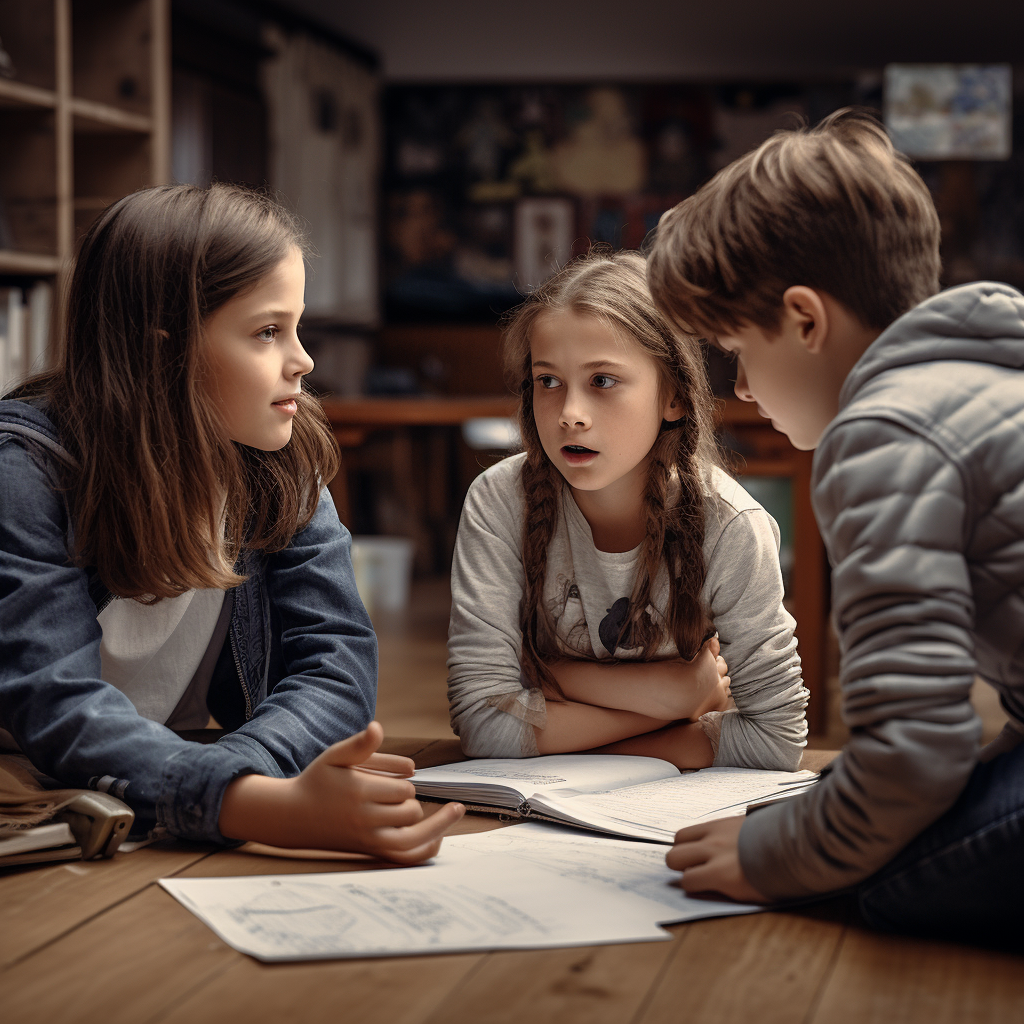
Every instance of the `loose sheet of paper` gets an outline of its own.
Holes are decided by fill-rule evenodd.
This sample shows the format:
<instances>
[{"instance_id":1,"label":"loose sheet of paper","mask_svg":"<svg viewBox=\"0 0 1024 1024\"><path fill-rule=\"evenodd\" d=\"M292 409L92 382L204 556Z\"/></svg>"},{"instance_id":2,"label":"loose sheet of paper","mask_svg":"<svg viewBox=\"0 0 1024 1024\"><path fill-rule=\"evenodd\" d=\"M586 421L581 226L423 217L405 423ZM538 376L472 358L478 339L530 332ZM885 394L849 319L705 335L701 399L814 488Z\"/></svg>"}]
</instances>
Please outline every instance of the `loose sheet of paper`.
<instances>
[{"instance_id":1,"label":"loose sheet of paper","mask_svg":"<svg viewBox=\"0 0 1024 1024\"><path fill-rule=\"evenodd\" d=\"M490 855L446 866L371 871L222 878L161 879L159 884L235 949L267 961L359 957L604 944L667 939L643 901L618 889L581 882L531 862Z\"/></svg>"},{"instance_id":2,"label":"loose sheet of paper","mask_svg":"<svg viewBox=\"0 0 1024 1024\"><path fill-rule=\"evenodd\" d=\"M601 837L560 826L538 822L530 822L479 833L446 837L435 863L439 866L465 863L479 857L503 856L540 865L564 878L588 884L592 900L598 900L602 891L607 887L629 894L645 905L652 919L664 925L702 918L750 913L763 910L762 906L688 896L678 885L680 874L668 868L665 862L665 846Z\"/></svg>"},{"instance_id":3,"label":"loose sheet of paper","mask_svg":"<svg viewBox=\"0 0 1024 1024\"><path fill-rule=\"evenodd\" d=\"M601 827L621 829L635 835L670 841L678 829L701 822L743 813L747 804L801 789L817 779L812 772L778 772L732 768L714 768L601 793L581 795L563 799L550 794L540 794L530 798L530 805L534 810L558 814Z\"/></svg>"}]
</instances>

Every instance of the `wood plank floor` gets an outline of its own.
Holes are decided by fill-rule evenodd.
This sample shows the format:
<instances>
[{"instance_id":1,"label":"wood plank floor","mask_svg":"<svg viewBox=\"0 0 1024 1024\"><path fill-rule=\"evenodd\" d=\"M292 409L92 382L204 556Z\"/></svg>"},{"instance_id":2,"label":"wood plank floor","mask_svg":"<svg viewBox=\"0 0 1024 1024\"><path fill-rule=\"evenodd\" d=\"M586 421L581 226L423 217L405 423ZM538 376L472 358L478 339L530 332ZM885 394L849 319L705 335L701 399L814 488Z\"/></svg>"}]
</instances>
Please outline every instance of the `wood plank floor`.
<instances>
[{"instance_id":1,"label":"wood plank floor","mask_svg":"<svg viewBox=\"0 0 1024 1024\"><path fill-rule=\"evenodd\" d=\"M266 965L234 951L155 884L159 876L211 877L380 867L375 861L339 865L336 859L280 859L254 847L214 852L205 847L167 842L109 862L55 864L0 874L0 1023L14 1024L219 1024L236 1021L259 1024L676 1024L1019 1024L1024 1020L1024 956L940 942L881 935L864 928L851 898L836 898L802 908L672 926L673 941L620 946ZM446 584L430 580L416 585L410 609L375 621L381 638L380 718L388 734L388 750L413 756L421 766L451 760L456 747L448 725L445 686ZM496 818L468 815L455 830L476 831L496 827Z\"/></svg>"},{"instance_id":2,"label":"wood plank floor","mask_svg":"<svg viewBox=\"0 0 1024 1024\"><path fill-rule=\"evenodd\" d=\"M320 859L283 859L247 851L166 845L102 863L53 865L0 877L0 905L8 915L1 924L19 935L22 953L0 967L0 1019L6 1024L212 1024L237 1020L252 1024L574 1024L986 1024L1019 1024L1024 1008L1024 957L943 943L878 935L861 926L852 899L838 898L793 910L696 922L670 927L673 941L619 946L265 965L231 949L150 880L155 874L200 877L334 870L341 865ZM13 894L31 888L41 901L62 890L69 909L47 935L24 933L25 914ZM390 745L424 764L453 758L452 740ZM499 827L494 817L470 816L455 828L460 831ZM76 888L82 878L108 880L97 889L106 910L88 902L89 886ZM380 867L365 860L346 869Z\"/></svg>"}]
</instances>

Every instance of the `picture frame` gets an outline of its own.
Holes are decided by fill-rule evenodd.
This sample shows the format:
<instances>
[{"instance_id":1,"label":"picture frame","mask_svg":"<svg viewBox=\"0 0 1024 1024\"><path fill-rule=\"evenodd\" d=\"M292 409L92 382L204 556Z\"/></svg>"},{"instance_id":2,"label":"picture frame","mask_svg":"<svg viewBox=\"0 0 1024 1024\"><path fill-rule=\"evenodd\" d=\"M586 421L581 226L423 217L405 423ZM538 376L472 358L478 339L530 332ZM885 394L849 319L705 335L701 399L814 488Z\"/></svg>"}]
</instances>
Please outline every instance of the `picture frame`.
<instances>
[{"instance_id":1,"label":"picture frame","mask_svg":"<svg viewBox=\"0 0 1024 1024\"><path fill-rule=\"evenodd\" d=\"M514 214L514 265L517 287L524 293L534 290L572 259L575 234L575 203L566 197L527 197L517 201Z\"/></svg>"}]
</instances>

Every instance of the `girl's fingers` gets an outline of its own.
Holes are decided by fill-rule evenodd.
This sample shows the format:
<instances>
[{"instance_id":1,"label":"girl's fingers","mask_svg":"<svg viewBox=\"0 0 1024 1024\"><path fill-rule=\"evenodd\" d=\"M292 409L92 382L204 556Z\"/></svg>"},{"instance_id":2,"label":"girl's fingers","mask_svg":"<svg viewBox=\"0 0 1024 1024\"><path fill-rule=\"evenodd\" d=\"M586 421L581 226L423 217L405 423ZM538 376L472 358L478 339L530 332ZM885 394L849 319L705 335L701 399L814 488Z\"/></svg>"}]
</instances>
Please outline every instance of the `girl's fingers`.
<instances>
[{"instance_id":1,"label":"girl's fingers","mask_svg":"<svg viewBox=\"0 0 1024 1024\"><path fill-rule=\"evenodd\" d=\"M373 721L363 731L334 744L321 753L318 759L328 764L340 767L348 767L368 761L374 754L383 740L383 730L379 723Z\"/></svg>"},{"instance_id":2,"label":"girl's fingers","mask_svg":"<svg viewBox=\"0 0 1024 1024\"><path fill-rule=\"evenodd\" d=\"M386 772L404 777L411 777L415 770L415 765L411 758L398 755L375 753L365 761L353 766L361 769L375 771Z\"/></svg>"},{"instance_id":3,"label":"girl's fingers","mask_svg":"<svg viewBox=\"0 0 1024 1024\"><path fill-rule=\"evenodd\" d=\"M465 810L461 804L447 804L439 811L410 826L398 828L385 828L380 830L378 843L381 854L393 859L395 854L406 854L420 847L440 840L446 830L461 818Z\"/></svg>"},{"instance_id":4,"label":"girl's fingers","mask_svg":"<svg viewBox=\"0 0 1024 1024\"><path fill-rule=\"evenodd\" d=\"M397 828L411 826L423 819L424 815L423 807L414 799L409 799L399 804L389 803L380 803L372 804L365 810L364 819L367 826L374 829L387 828Z\"/></svg>"},{"instance_id":5,"label":"girl's fingers","mask_svg":"<svg viewBox=\"0 0 1024 1024\"><path fill-rule=\"evenodd\" d=\"M413 865L431 859L437 855L442 845L442 839L437 839L408 851L387 851L381 855L396 863L404 865Z\"/></svg>"},{"instance_id":6,"label":"girl's fingers","mask_svg":"<svg viewBox=\"0 0 1024 1024\"><path fill-rule=\"evenodd\" d=\"M379 775L372 772L355 771L353 780L357 786L358 798L373 803L392 805L415 799L415 789L412 783L406 779L396 778L389 775Z\"/></svg>"}]
</instances>

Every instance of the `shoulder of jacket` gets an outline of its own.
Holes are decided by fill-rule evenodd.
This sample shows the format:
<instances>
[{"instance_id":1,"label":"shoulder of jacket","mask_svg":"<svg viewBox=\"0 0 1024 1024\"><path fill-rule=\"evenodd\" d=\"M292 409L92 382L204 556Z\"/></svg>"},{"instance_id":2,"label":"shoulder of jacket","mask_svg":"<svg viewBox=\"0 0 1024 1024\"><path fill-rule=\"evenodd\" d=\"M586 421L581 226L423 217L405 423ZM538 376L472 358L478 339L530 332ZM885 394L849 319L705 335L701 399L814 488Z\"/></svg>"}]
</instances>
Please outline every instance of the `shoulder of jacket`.
<instances>
[{"instance_id":1,"label":"shoulder of jacket","mask_svg":"<svg viewBox=\"0 0 1024 1024\"><path fill-rule=\"evenodd\" d=\"M1 400L0 405L0 442L7 440L21 441L21 447L31 447L72 467L76 465L75 460L61 443L57 430L40 404L14 400Z\"/></svg>"}]
</instances>

